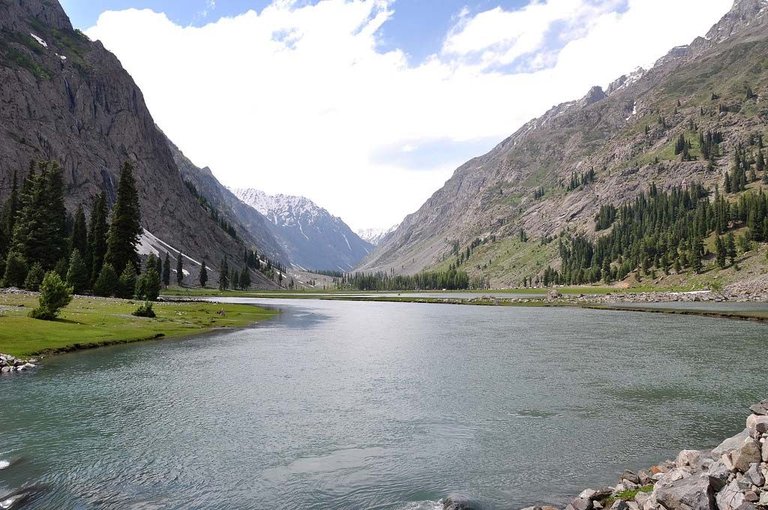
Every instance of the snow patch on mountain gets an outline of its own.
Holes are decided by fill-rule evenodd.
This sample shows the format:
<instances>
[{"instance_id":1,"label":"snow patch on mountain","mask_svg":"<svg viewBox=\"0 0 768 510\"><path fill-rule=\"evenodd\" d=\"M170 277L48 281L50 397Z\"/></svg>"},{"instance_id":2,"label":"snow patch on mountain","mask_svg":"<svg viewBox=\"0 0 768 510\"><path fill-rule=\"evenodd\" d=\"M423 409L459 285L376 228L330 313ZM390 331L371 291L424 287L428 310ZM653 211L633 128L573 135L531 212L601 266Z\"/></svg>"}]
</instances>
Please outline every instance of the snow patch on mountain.
<instances>
[{"instance_id":1,"label":"snow patch on mountain","mask_svg":"<svg viewBox=\"0 0 768 510\"><path fill-rule=\"evenodd\" d=\"M399 225L395 225L387 229L378 229L374 228L364 229L358 230L356 233L360 238L374 246L378 246L379 243L387 236L396 230Z\"/></svg>"}]
</instances>

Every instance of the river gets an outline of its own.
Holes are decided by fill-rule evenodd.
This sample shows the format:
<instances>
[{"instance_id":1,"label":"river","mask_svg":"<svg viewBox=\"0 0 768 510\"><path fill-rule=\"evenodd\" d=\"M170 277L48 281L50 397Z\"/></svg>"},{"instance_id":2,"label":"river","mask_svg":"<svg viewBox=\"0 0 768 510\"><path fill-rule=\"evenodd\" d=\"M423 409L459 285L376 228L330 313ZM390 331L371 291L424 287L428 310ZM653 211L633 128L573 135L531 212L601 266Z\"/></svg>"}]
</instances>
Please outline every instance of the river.
<instances>
[{"instance_id":1,"label":"river","mask_svg":"<svg viewBox=\"0 0 768 510\"><path fill-rule=\"evenodd\" d=\"M0 378L0 459L21 459L0 473L0 495L24 484L39 484L43 491L27 508L191 509L226 508L315 509L431 509L445 495L464 494L488 509L518 509L533 503L561 503L585 487L610 485L624 468L645 468L686 448L708 448L742 429L747 406L768 396L768 381L765 377L767 325L710 318L562 308L478 307L457 305L296 300L249 300L281 308L281 316L252 328L190 338L113 347L49 358L37 372Z\"/></svg>"}]
</instances>

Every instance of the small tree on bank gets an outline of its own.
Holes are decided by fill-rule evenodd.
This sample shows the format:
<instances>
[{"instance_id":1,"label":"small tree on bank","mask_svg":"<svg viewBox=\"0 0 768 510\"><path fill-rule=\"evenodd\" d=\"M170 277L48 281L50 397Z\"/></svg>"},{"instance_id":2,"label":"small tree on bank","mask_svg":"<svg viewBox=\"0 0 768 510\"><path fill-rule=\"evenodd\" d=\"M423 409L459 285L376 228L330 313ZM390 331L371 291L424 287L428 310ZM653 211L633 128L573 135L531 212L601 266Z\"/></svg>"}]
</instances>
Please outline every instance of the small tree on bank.
<instances>
[{"instance_id":1,"label":"small tree on bank","mask_svg":"<svg viewBox=\"0 0 768 510\"><path fill-rule=\"evenodd\" d=\"M229 289L229 270L228 266L227 257L225 256L221 264L219 274L219 290L223 291Z\"/></svg>"},{"instance_id":2,"label":"small tree on bank","mask_svg":"<svg viewBox=\"0 0 768 510\"><path fill-rule=\"evenodd\" d=\"M178 286L182 286L184 276L183 269L182 253L183 252L179 251L177 259L176 274L176 278Z\"/></svg>"},{"instance_id":3,"label":"small tree on bank","mask_svg":"<svg viewBox=\"0 0 768 510\"><path fill-rule=\"evenodd\" d=\"M199 280L201 287L205 288L208 278L205 260L203 258L201 268L199 276Z\"/></svg>"},{"instance_id":4,"label":"small tree on bank","mask_svg":"<svg viewBox=\"0 0 768 510\"><path fill-rule=\"evenodd\" d=\"M170 255L167 251L163 267L162 275L162 279L163 285L167 288L170 284L170 274L171 268Z\"/></svg>"},{"instance_id":5,"label":"small tree on bank","mask_svg":"<svg viewBox=\"0 0 768 510\"><path fill-rule=\"evenodd\" d=\"M41 285L40 290L39 307L33 310L30 314L32 318L44 320L54 320L57 316L60 310L71 302L72 298L72 288L67 286L58 274L54 271L50 271L45 276Z\"/></svg>"}]
</instances>

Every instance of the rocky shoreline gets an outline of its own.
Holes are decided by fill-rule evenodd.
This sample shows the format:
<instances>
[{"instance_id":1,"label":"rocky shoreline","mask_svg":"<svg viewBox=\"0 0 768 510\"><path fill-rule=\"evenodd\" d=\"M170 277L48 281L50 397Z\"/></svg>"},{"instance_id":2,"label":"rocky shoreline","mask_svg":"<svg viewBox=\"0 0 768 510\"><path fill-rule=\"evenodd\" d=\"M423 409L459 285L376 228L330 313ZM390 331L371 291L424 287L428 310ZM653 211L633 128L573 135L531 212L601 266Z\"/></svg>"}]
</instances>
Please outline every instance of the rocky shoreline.
<instances>
[{"instance_id":1,"label":"rocky shoreline","mask_svg":"<svg viewBox=\"0 0 768 510\"><path fill-rule=\"evenodd\" d=\"M645 470L623 472L616 486L594 489L586 489L568 503L563 510L768 510L768 399L750 407L751 414L747 417L745 430L723 442L712 450L682 450L674 460L669 460ZM444 510L474 510L473 505L448 497L443 503ZM553 506L544 505L529 507L522 510L562 510Z\"/></svg>"},{"instance_id":2,"label":"rocky shoreline","mask_svg":"<svg viewBox=\"0 0 768 510\"><path fill-rule=\"evenodd\" d=\"M23 360L7 354L0 353L0 373L1 375L28 371L37 368L38 360L36 359Z\"/></svg>"}]
</instances>

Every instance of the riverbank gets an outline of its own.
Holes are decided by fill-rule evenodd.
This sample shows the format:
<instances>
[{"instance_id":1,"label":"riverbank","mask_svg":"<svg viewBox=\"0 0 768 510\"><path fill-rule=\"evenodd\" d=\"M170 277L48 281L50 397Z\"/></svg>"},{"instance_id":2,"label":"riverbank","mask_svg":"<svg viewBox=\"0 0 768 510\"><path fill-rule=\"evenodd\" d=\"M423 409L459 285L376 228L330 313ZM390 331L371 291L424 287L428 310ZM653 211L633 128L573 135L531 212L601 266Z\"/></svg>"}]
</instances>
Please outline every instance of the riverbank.
<instances>
[{"instance_id":1,"label":"riverbank","mask_svg":"<svg viewBox=\"0 0 768 510\"><path fill-rule=\"evenodd\" d=\"M616 486L594 489L585 489L566 506L565 510L761 510L768 508L768 399L751 406L744 431L724 441L712 450L682 450L674 460L669 460L645 470L623 472ZM444 503L445 510L471 510L472 506L449 500ZM560 510L553 506L544 505L529 507L523 510Z\"/></svg>"},{"instance_id":2,"label":"riverbank","mask_svg":"<svg viewBox=\"0 0 768 510\"><path fill-rule=\"evenodd\" d=\"M161 338L175 338L192 335L220 328L232 328L245 327L272 317L278 312L250 305L201 302L158 302L152 304L157 318L143 318L130 315L141 304L137 301L85 296L76 296L55 321L32 320L27 314L38 304L38 293L5 290L0 295L0 352L19 358L24 358Z\"/></svg>"}]
</instances>

